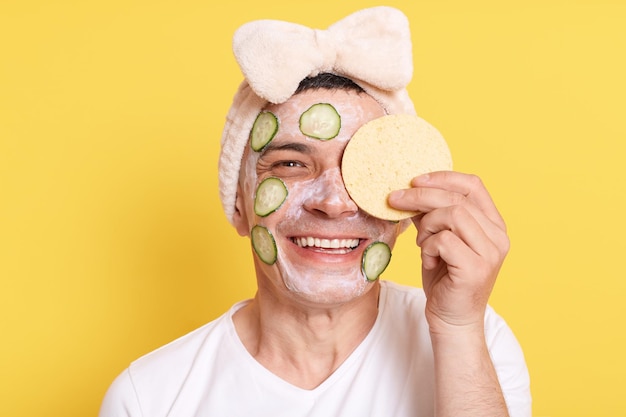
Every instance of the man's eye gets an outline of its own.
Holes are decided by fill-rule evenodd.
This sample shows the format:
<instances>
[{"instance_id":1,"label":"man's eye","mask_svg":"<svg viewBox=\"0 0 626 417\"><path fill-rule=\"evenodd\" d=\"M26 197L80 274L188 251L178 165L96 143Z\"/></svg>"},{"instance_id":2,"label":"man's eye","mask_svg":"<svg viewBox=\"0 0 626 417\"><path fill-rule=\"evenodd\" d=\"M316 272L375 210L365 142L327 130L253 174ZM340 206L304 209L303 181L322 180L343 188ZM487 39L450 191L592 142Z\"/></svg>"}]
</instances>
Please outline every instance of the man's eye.
<instances>
[{"instance_id":1,"label":"man's eye","mask_svg":"<svg viewBox=\"0 0 626 417\"><path fill-rule=\"evenodd\" d=\"M274 164L273 163L274 167L294 167L292 168L299 167L303 167L303 164L297 161L289 160L287 161L280 161Z\"/></svg>"},{"instance_id":2,"label":"man's eye","mask_svg":"<svg viewBox=\"0 0 626 417\"><path fill-rule=\"evenodd\" d=\"M264 155L257 161L257 173L262 176L266 175L275 176L281 178L301 178L308 175L313 167L311 159L306 156L298 154L283 152L273 151L268 155Z\"/></svg>"}]
</instances>

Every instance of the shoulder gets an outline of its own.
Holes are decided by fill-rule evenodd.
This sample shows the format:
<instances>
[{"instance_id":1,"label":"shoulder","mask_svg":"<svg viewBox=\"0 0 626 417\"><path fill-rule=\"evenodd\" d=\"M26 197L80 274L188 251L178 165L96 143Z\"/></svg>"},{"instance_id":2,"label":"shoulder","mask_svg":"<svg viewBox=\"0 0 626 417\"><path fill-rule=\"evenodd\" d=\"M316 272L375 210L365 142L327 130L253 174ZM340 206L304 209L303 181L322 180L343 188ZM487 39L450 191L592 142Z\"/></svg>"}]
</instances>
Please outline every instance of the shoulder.
<instances>
[{"instance_id":1,"label":"shoulder","mask_svg":"<svg viewBox=\"0 0 626 417\"><path fill-rule=\"evenodd\" d=\"M380 306L382 315L387 323L392 322L400 322L404 325L421 328L423 337L428 335L428 327L425 317L426 296L422 288L408 286L389 281L381 281L381 299ZM515 364L519 366L518 372L525 372L523 352L513 332L506 322L492 307L488 305L485 315L485 334L487 345L495 361L505 366Z\"/></svg>"},{"instance_id":2,"label":"shoulder","mask_svg":"<svg viewBox=\"0 0 626 417\"><path fill-rule=\"evenodd\" d=\"M128 370L135 380L145 373L152 375L156 372L169 373L169 368L176 369L180 369L190 364L197 352L214 338L221 338L227 330L228 317L222 316L176 339L141 357L131 363Z\"/></svg>"},{"instance_id":3,"label":"shoulder","mask_svg":"<svg viewBox=\"0 0 626 417\"><path fill-rule=\"evenodd\" d=\"M160 409L159 402L166 408L166 404L171 403L198 360L210 356L231 337L232 322L231 318L234 307L229 312L193 331L137 359L115 379L109 388L101 407L101 417L107 416L141 416L140 409L146 414L146 406L144 402L148 397L151 403L149 409ZM128 410L135 410L134 414Z\"/></svg>"},{"instance_id":4,"label":"shoulder","mask_svg":"<svg viewBox=\"0 0 626 417\"><path fill-rule=\"evenodd\" d=\"M487 345L512 417L517 416L528 416L531 412L530 378L522 349L514 333L506 322L492 307L488 306L485 315L485 336ZM387 340L393 340L392 347L396 348L400 340L412 344L412 348L421 346L424 353L431 361L431 352L429 331L424 312L426 301L426 297L423 289L403 285L388 281L381 281L381 321L387 333L393 332L394 337L388 337ZM407 327L415 330L407 333ZM413 352L420 352L420 349L412 349Z\"/></svg>"},{"instance_id":5,"label":"shoulder","mask_svg":"<svg viewBox=\"0 0 626 417\"><path fill-rule=\"evenodd\" d=\"M101 404L99 413L99 417L135 417L142 416L141 407L137 398L128 369L126 369L117 377L109 387Z\"/></svg>"}]
</instances>

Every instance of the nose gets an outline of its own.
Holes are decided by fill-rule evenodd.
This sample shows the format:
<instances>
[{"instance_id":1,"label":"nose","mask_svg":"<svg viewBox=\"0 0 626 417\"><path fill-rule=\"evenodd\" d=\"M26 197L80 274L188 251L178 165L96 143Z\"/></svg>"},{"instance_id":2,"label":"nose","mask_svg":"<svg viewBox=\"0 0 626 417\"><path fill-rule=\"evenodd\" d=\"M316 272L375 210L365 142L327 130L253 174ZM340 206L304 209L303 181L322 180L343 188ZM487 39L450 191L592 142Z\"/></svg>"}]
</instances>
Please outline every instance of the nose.
<instances>
[{"instance_id":1,"label":"nose","mask_svg":"<svg viewBox=\"0 0 626 417\"><path fill-rule=\"evenodd\" d=\"M358 211L358 207L350 197L344 185L340 170L337 167L326 171L313 182L311 192L308 197L304 202L304 209L314 214L331 218L349 217Z\"/></svg>"}]
</instances>

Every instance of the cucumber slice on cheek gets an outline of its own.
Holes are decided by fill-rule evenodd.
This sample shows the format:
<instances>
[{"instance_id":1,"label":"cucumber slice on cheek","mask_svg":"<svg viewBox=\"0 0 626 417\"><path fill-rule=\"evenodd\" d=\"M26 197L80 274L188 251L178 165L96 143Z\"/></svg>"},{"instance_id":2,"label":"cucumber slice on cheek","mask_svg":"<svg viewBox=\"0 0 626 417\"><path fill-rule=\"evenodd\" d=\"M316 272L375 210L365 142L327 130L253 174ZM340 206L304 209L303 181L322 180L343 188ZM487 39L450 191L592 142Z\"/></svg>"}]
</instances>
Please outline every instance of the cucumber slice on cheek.
<instances>
[{"instance_id":1,"label":"cucumber slice on cheek","mask_svg":"<svg viewBox=\"0 0 626 417\"><path fill-rule=\"evenodd\" d=\"M274 177L270 177L263 180L259 185L256 191L254 206L254 211L258 216L265 217L277 210L287 198L288 191L284 183L281 179Z\"/></svg>"},{"instance_id":2,"label":"cucumber slice on cheek","mask_svg":"<svg viewBox=\"0 0 626 417\"><path fill-rule=\"evenodd\" d=\"M257 215L261 217L265 217L274 212L281 206L286 199L288 192L284 183L281 179L274 177L268 177L259 184L255 194L254 210ZM273 265L277 259L277 248L275 240L270 232L266 227L259 225L255 225L251 231L251 241L253 249L261 260L268 265Z\"/></svg>"},{"instance_id":3,"label":"cucumber slice on cheek","mask_svg":"<svg viewBox=\"0 0 626 417\"><path fill-rule=\"evenodd\" d=\"M278 119L274 114L268 111L262 111L256 118L250 133L250 145L253 150L259 152L263 150L275 136L278 130Z\"/></svg>"},{"instance_id":4,"label":"cucumber slice on cheek","mask_svg":"<svg viewBox=\"0 0 626 417\"><path fill-rule=\"evenodd\" d=\"M270 231L265 226L257 225L251 229L251 241L253 249L261 260L268 265L273 265L277 259L277 248L276 243Z\"/></svg>"},{"instance_id":5,"label":"cucumber slice on cheek","mask_svg":"<svg viewBox=\"0 0 626 417\"><path fill-rule=\"evenodd\" d=\"M391 258L391 251L389 247L386 243L378 241L371 244L364 250L362 261L362 269L365 276L368 281L376 281L382 273L387 267Z\"/></svg>"},{"instance_id":6,"label":"cucumber slice on cheek","mask_svg":"<svg viewBox=\"0 0 626 417\"><path fill-rule=\"evenodd\" d=\"M300 130L305 135L317 139L324 140L328 140L337 136L340 130L341 124L341 117L335 108L330 103L319 103L313 105L300 116L299 123Z\"/></svg>"}]
</instances>

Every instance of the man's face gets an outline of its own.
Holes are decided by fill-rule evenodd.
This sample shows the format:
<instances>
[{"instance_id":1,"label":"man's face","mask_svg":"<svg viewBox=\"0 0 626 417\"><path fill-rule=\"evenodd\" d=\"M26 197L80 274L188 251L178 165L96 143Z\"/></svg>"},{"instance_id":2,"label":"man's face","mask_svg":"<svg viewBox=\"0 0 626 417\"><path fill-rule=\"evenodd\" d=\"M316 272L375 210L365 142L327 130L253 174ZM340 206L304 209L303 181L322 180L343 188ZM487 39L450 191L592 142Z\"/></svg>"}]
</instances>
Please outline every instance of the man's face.
<instances>
[{"instance_id":1,"label":"man's face","mask_svg":"<svg viewBox=\"0 0 626 417\"><path fill-rule=\"evenodd\" d=\"M400 224L374 218L363 213L350 198L344 186L340 169L343 152L347 143L358 128L366 122L384 115L382 107L370 96L341 90L325 90L307 91L294 96L284 103L267 107L279 119L279 127L275 137L263 151L255 152L248 146L243 158L238 195L236 225L241 234L248 234L253 226L262 225L272 233L277 245L277 261L272 265L265 264L254 256L259 285L281 294L318 304L333 304L348 301L367 292L374 285L366 280L361 270L362 257L365 248L374 241L384 241L392 248L400 229ZM331 103L341 116L341 129L336 137L326 141L307 137L300 131L299 120L302 113L316 103ZM279 209L265 217L257 216L254 211L254 196L259 183L269 177L279 177L285 184L289 194Z\"/></svg>"}]
</instances>

